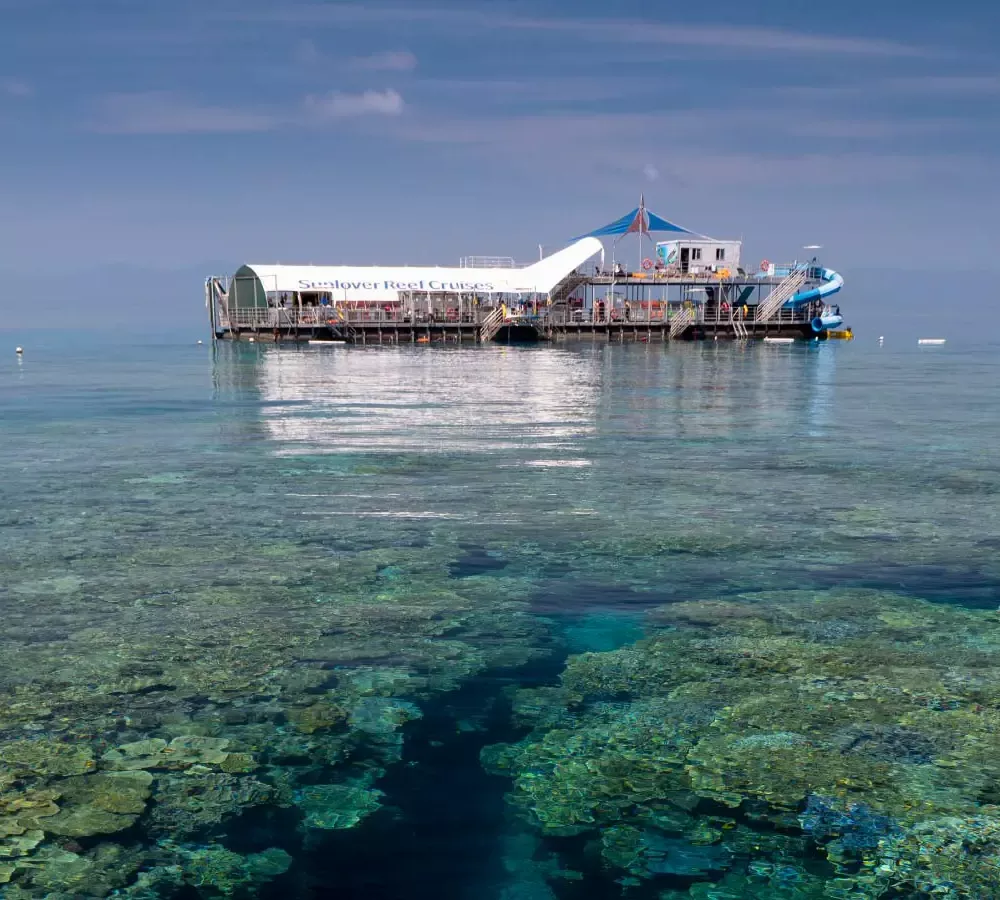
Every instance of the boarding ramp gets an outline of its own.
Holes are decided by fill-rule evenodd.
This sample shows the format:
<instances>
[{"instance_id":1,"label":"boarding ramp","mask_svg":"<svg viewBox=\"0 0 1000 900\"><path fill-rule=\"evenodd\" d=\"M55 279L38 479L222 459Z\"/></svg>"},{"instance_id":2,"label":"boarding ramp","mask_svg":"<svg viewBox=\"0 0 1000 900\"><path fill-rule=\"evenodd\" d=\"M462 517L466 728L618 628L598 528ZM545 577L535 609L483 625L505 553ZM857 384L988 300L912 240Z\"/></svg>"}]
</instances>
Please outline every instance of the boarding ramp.
<instances>
[{"instance_id":1,"label":"boarding ramp","mask_svg":"<svg viewBox=\"0 0 1000 900\"><path fill-rule=\"evenodd\" d=\"M756 321L766 321L772 318L799 290L807 280L809 273L809 267L802 267L794 270L783 280L775 286L765 300L757 306Z\"/></svg>"}]
</instances>

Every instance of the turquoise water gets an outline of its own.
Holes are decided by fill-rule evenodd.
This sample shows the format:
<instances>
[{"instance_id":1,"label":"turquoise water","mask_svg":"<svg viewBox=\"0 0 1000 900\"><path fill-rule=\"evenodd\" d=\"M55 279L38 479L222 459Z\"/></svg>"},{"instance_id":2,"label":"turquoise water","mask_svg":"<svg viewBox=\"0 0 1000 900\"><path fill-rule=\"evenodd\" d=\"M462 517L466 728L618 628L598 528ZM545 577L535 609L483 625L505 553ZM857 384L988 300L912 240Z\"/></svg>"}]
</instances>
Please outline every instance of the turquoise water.
<instances>
[{"instance_id":1,"label":"turquoise water","mask_svg":"<svg viewBox=\"0 0 1000 900\"><path fill-rule=\"evenodd\" d=\"M652 898L1000 896L1000 556L1000 369L996 347L880 349L857 342L807 346L723 345L374 349L102 342L89 337L44 342L0 364L0 897L105 897Z\"/></svg>"}]
</instances>

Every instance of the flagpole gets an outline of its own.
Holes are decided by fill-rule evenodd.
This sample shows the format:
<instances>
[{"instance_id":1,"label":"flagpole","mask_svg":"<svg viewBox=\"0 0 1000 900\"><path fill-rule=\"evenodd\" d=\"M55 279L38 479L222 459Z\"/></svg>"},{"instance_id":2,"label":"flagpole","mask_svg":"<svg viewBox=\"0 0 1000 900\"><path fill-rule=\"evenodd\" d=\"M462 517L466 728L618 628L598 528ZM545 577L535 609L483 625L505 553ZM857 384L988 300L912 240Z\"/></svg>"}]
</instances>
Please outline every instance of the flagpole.
<instances>
[{"instance_id":1,"label":"flagpole","mask_svg":"<svg viewBox=\"0 0 1000 900\"><path fill-rule=\"evenodd\" d=\"M643 234L646 229L646 212L644 202L644 192L641 192L640 199L640 205L639 252L639 269L636 271L642 271L642 240Z\"/></svg>"}]
</instances>

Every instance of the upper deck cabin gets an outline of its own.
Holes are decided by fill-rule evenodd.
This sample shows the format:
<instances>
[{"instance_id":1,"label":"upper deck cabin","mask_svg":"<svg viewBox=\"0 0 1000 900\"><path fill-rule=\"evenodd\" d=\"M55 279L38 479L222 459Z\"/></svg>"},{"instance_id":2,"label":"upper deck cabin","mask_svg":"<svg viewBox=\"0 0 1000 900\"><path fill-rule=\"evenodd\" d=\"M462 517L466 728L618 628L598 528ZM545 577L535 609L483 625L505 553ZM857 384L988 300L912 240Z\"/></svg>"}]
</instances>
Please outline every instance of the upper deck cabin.
<instances>
[{"instance_id":1,"label":"upper deck cabin","mask_svg":"<svg viewBox=\"0 0 1000 900\"><path fill-rule=\"evenodd\" d=\"M725 240L697 237L688 237L656 243L655 269L665 271L669 274L694 275L726 271L735 275L740 267L742 242L737 240Z\"/></svg>"}]
</instances>

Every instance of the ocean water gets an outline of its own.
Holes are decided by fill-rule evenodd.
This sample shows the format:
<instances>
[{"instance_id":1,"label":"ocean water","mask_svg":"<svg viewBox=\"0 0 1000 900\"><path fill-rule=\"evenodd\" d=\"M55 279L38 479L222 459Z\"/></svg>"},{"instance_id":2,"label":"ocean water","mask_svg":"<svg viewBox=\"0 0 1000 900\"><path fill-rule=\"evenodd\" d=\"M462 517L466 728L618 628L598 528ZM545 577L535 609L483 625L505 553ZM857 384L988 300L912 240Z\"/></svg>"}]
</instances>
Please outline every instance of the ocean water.
<instances>
[{"instance_id":1,"label":"ocean water","mask_svg":"<svg viewBox=\"0 0 1000 900\"><path fill-rule=\"evenodd\" d=\"M99 340L87 335L42 340L0 363L0 892L4 900L50 897L526 898L1000 897L1000 454L998 347L879 348L863 341L787 346L713 344L370 349Z\"/></svg>"}]
</instances>

